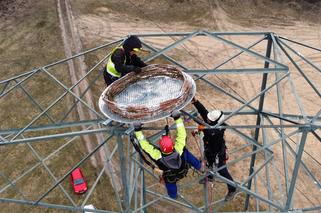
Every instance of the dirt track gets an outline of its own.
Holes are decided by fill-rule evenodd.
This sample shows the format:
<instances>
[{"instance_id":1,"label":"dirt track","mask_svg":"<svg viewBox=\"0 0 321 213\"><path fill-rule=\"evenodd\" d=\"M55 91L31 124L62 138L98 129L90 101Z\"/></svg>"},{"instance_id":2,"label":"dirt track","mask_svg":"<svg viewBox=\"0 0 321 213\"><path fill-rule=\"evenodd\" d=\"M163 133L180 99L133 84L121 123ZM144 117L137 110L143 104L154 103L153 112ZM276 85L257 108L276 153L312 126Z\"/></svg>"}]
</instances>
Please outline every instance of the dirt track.
<instances>
[{"instance_id":1,"label":"dirt track","mask_svg":"<svg viewBox=\"0 0 321 213\"><path fill-rule=\"evenodd\" d=\"M61 30L61 34L63 39L65 53L66 57L70 57L78 53L82 52L82 46L78 31L76 25L74 24L74 20L71 8L70 0L57 0L57 7L58 11ZM81 77L86 75L87 66L84 61L84 57L82 56L74 60L69 60L68 63L69 71L71 79L73 85L77 83L77 82ZM108 157L110 153L108 148L106 145L106 153L105 153L103 149L98 150L99 155L95 155L90 158L93 166L97 168L97 165L106 162L106 154L107 154ZM97 116L90 112L87 116L83 107L84 107L81 103L77 103L77 110L80 120L85 120L88 115L90 119L97 119ZM74 91L79 97L86 89L89 85L86 78L81 81L77 87L75 87ZM91 90L88 90L83 98L90 107L94 108L94 105ZM93 146L92 139L86 134L83 138L86 147L89 152L93 150ZM108 162L111 167L111 171L105 170L107 175L111 175L112 172L117 177L116 170L114 169L115 165L109 161ZM104 136L101 134L95 134L96 140L95 140L98 144L104 140ZM121 187L119 178L115 178L115 190L120 191Z\"/></svg>"}]
</instances>

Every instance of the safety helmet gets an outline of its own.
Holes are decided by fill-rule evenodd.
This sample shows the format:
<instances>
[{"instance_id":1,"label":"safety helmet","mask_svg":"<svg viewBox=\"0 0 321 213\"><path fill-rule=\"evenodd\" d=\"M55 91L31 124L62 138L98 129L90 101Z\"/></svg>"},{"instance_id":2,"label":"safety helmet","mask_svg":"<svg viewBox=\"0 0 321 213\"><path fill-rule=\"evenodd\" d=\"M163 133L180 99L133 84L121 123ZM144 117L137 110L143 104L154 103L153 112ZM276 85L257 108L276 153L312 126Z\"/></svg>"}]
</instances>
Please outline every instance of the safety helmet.
<instances>
[{"instance_id":1,"label":"safety helmet","mask_svg":"<svg viewBox=\"0 0 321 213\"><path fill-rule=\"evenodd\" d=\"M174 143L173 142L169 136L165 135L163 136L162 136L159 142L160 150L164 153L171 153L173 150Z\"/></svg>"},{"instance_id":2,"label":"safety helmet","mask_svg":"<svg viewBox=\"0 0 321 213\"><path fill-rule=\"evenodd\" d=\"M214 110L212 111L207 114L207 117L211 122L216 123L220 123L223 119L224 121L224 115L222 111L218 110Z\"/></svg>"},{"instance_id":3,"label":"safety helmet","mask_svg":"<svg viewBox=\"0 0 321 213\"><path fill-rule=\"evenodd\" d=\"M129 52L137 49L138 50L142 48L142 46L141 42L137 36L132 35L130 36L125 40L123 44L123 48L124 48L126 52Z\"/></svg>"}]
</instances>

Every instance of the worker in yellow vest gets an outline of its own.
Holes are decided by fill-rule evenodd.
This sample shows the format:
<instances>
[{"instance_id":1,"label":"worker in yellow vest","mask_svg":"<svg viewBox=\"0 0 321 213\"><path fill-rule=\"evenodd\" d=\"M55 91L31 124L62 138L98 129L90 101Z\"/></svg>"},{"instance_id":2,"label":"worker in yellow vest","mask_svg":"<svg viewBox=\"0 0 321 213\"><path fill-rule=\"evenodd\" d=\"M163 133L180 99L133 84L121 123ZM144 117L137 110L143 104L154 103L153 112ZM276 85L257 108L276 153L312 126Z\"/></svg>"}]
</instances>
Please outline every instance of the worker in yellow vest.
<instances>
[{"instance_id":1,"label":"worker in yellow vest","mask_svg":"<svg viewBox=\"0 0 321 213\"><path fill-rule=\"evenodd\" d=\"M110 56L106 65L104 68L103 73L104 79L107 86L113 82L124 76L130 72L134 71L135 73L139 73L142 67L148 66L136 55L142 48L141 42L137 36L131 35L124 41L123 45L115 48Z\"/></svg>"}]
</instances>

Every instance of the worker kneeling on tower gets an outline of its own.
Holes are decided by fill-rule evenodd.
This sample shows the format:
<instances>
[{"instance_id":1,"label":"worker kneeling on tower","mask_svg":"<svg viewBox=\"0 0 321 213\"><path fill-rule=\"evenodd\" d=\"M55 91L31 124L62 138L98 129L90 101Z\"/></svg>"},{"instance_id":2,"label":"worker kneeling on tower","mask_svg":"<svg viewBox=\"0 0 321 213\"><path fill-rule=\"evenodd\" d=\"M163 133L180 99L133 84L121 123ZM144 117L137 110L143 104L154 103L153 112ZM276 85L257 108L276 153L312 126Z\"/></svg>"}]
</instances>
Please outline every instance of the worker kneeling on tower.
<instances>
[{"instance_id":1,"label":"worker kneeling on tower","mask_svg":"<svg viewBox=\"0 0 321 213\"><path fill-rule=\"evenodd\" d=\"M176 124L177 129L177 133L175 143L172 140L167 134L162 136L159 142L159 148L154 146L148 141L145 138L142 131L142 123L134 123L135 135L141 147L145 153L147 153L163 173L162 174L169 197L176 199L177 197L177 187L176 182L185 177L188 171L189 165L193 166L195 169L200 170L201 168L201 164L199 160L191 153L188 150L185 146L186 144L186 131L183 120L180 116L180 113L177 111L173 111L171 115L174 119Z\"/></svg>"}]
</instances>

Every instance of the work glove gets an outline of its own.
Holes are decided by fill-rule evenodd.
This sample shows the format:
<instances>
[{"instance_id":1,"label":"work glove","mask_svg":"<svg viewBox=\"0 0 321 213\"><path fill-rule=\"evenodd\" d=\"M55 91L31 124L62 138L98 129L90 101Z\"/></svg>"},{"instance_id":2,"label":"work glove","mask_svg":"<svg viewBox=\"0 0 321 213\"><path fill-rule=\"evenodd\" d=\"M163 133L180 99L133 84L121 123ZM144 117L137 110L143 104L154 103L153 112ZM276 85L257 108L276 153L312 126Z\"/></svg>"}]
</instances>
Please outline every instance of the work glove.
<instances>
[{"instance_id":1,"label":"work glove","mask_svg":"<svg viewBox=\"0 0 321 213\"><path fill-rule=\"evenodd\" d=\"M171 117L175 118L173 119L176 120L180 118L181 114L178 110L175 110L171 113Z\"/></svg>"},{"instance_id":2,"label":"work glove","mask_svg":"<svg viewBox=\"0 0 321 213\"><path fill-rule=\"evenodd\" d=\"M141 131L142 129L142 123L140 122L134 122L133 124L135 132L136 131Z\"/></svg>"},{"instance_id":3,"label":"work glove","mask_svg":"<svg viewBox=\"0 0 321 213\"><path fill-rule=\"evenodd\" d=\"M197 103L197 100L195 96L194 96L191 102L193 105L196 101Z\"/></svg>"},{"instance_id":4,"label":"work glove","mask_svg":"<svg viewBox=\"0 0 321 213\"><path fill-rule=\"evenodd\" d=\"M143 70L139 67L135 67L134 70L135 73L137 74L141 72Z\"/></svg>"},{"instance_id":5,"label":"work glove","mask_svg":"<svg viewBox=\"0 0 321 213\"><path fill-rule=\"evenodd\" d=\"M205 126L201 124L199 125L198 126L198 130L199 132L204 130L205 128Z\"/></svg>"}]
</instances>

